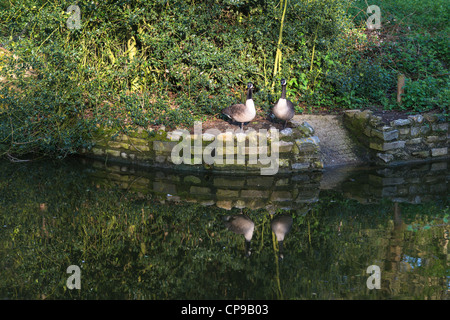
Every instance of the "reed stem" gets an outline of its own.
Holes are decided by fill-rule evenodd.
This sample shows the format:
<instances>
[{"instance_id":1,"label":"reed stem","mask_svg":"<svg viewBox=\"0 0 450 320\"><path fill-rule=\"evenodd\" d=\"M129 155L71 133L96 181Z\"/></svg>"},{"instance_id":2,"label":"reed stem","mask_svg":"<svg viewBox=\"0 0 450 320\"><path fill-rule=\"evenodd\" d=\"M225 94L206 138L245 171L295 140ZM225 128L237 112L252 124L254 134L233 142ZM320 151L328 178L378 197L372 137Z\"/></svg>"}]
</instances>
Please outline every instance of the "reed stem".
<instances>
[{"instance_id":1,"label":"reed stem","mask_svg":"<svg viewBox=\"0 0 450 320\"><path fill-rule=\"evenodd\" d=\"M282 41L282 36L284 21L287 5L288 0L284 0L284 6L282 15L280 28L279 37L277 45L277 49L275 59L273 76L272 89L274 88L275 84L275 78L278 72L280 71L281 67L281 61L282 53L280 48ZM283 5L283 0L281 0L281 4Z\"/></svg>"}]
</instances>

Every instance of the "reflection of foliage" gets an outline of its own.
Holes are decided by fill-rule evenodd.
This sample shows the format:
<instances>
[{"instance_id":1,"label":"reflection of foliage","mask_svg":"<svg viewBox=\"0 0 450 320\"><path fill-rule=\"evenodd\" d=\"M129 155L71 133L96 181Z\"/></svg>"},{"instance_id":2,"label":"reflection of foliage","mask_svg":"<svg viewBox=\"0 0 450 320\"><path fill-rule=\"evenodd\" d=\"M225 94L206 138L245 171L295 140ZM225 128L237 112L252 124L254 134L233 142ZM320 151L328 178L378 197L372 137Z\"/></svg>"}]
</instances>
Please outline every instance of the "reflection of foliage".
<instances>
[{"instance_id":1,"label":"reflection of foliage","mask_svg":"<svg viewBox=\"0 0 450 320\"><path fill-rule=\"evenodd\" d=\"M444 230L443 226L413 232L403 229L398 234L392 226L392 202L364 205L347 199L335 192L322 192L319 202L311 204L311 210L305 215L293 213L294 224L285 242L285 258L277 262L273 249L269 215L263 210L242 210L255 221L256 228L252 243L253 253L250 258L244 258L244 238L227 231L222 224L221 216L230 212L217 208L185 203L162 204L150 194L145 195L113 188L100 188L91 182L89 170L82 170L75 165L57 163L48 165L32 164L17 165L3 164L4 169L0 175L0 200L2 232L0 236L2 276L0 280L0 294L2 298L109 299L243 299L366 298L393 297L388 291L370 292L366 289L366 269L369 265L396 262L389 255L390 246L399 245L410 258L402 260L408 262L420 257L422 264L410 272L397 272L405 288L413 283L420 289L420 277L425 276L440 279L448 274L441 244L436 239ZM400 204L404 223L412 225L443 221L448 218L448 202L418 205ZM67 290L65 284L67 277L66 268L73 264L81 266L81 290ZM425 291L399 293L399 298L436 298L444 286L437 280ZM386 282L394 271L386 268L381 275Z\"/></svg>"}]
</instances>

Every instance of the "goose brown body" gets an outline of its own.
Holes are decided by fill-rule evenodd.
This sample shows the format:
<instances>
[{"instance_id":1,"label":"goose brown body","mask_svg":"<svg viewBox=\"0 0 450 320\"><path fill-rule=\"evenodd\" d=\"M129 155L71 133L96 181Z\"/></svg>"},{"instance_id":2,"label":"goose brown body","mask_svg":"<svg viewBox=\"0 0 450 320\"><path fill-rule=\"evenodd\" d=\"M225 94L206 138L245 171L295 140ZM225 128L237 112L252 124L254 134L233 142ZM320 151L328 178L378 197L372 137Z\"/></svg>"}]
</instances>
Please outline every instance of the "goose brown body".
<instances>
[{"instance_id":1,"label":"goose brown body","mask_svg":"<svg viewBox=\"0 0 450 320\"><path fill-rule=\"evenodd\" d=\"M224 114L234 121L239 122L242 130L244 123L252 121L256 115L256 111L252 97L253 84L249 83L247 91L247 98L245 104L235 104L224 109L223 109L222 113Z\"/></svg>"},{"instance_id":2,"label":"goose brown body","mask_svg":"<svg viewBox=\"0 0 450 320\"><path fill-rule=\"evenodd\" d=\"M284 256L283 251L283 243L286 235L291 229L293 222L293 218L290 216L286 215L282 215L274 218L271 222L271 226L272 230L275 235L279 245L279 256L282 260Z\"/></svg>"},{"instance_id":3,"label":"goose brown body","mask_svg":"<svg viewBox=\"0 0 450 320\"><path fill-rule=\"evenodd\" d=\"M224 222L225 226L231 231L237 234L244 236L245 240L245 245L246 257L250 256L251 252L250 247L251 240L253 236L255 225L251 219L245 215L239 214L240 215L224 216Z\"/></svg>"},{"instance_id":4,"label":"goose brown body","mask_svg":"<svg viewBox=\"0 0 450 320\"><path fill-rule=\"evenodd\" d=\"M292 119L294 117L295 113L295 109L294 105L290 100L286 98L286 80L282 78L281 82L282 88L282 93L280 98L277 103L273 106L272 111L276 118L280 119L285 121L284 126L285 128L286 126L288 121Z\"/></svg>"}]
</instances>

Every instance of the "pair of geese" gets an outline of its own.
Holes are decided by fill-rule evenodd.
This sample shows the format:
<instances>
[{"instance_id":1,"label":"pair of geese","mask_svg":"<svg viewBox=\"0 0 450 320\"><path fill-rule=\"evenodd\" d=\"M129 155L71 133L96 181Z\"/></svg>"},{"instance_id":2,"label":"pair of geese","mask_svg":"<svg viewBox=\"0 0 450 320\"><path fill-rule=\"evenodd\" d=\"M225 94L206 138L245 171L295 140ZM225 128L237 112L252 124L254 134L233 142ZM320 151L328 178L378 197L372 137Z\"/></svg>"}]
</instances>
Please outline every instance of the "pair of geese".
<instances>
[{"instance_id":1,"label":"pair of geese","mask_svg":"<svg viewBox=\"0 0 450 320\"><path fill-rule=\"evenodd\" d=\"M234 121L239 123L242 131L244 123L252 121L256 115L256 111L252 96L253 84L248 82L247 89L247 98L245 104L235 104L224 109L223 109L222 113L227 116ZM272 107L272 113L279 119L284 121L284 128L286 128L287 122L293 118L295 113L294 105L291 101L286 98L286 80L282 78L281 82L282 90L281 96L277 103Z\"/></svg>"},{"instance_id":2,"label":"pair of geese","mask_svg":"<svg viewBox=\"0 0 450 320\"><path fill-rule=\"evenodd\" d=\"M231 215L223 217L225 226L231 231L237 234L243 235L245 239L245 251L247 258L251 253L250 246L251 240L253 236L255 225L253 221L247 216L243 214L236 215ZM271 228L277 239L279 247L279 255L280 259L283 259L283 245L284 239L286 235L290 230L292 226L293 222L293 217L286 215L279 215L271 220Z\"/></svg>"}]
</instances>

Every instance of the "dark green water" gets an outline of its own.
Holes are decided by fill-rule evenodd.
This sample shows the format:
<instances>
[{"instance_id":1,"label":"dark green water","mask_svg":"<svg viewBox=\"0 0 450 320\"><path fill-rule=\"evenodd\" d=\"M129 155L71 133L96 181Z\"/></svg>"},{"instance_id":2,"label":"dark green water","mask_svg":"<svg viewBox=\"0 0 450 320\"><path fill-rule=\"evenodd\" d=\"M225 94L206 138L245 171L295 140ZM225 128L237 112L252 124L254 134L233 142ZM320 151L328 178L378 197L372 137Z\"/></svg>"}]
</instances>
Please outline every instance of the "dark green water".
<instances>
[{"instance_id":1,"label":"dark green water","mask_svg":"<svg viewBox=\"0 0 450 320\"><path fill-rule=\"evenodd\" d=\"M448 191L449 170L447 162L382 169L349 168L332 171L280 176L230 176L169 171L130 167L78 159L70 159L63 162L44 161L29 163L0 162L0 299L246 299L427 299L448 300L450 295L450 256L448 250L450 215ZM255 224L250 257L245 256L244 237L228 230L222 221L226 215L246 214ZM292 216L292 226L284 241L283 260L279 258L279 247L271 230L271 221L282 215ZM67 268L72 265L79 266L81 289L69 289ZM369 289L367 268L372 265L379 266L380 288Z\"/></svg>"}]
</instances>

